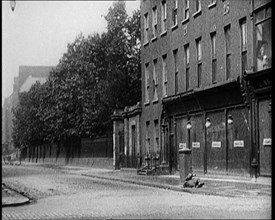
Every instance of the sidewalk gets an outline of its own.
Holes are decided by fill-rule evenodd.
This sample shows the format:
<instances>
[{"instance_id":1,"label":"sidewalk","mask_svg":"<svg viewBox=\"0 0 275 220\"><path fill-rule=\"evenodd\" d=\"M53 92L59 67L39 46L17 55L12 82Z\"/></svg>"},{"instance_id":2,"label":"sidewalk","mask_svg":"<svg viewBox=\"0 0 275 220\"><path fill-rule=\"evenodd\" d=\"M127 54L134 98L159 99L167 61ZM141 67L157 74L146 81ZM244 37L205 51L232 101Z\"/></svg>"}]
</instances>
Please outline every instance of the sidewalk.
<instances>
[{"instance_id":1,"label":"sidewalk","mask_svg":"<svg viewBox=\"0 0 275 220\"><path fill-rule=\"evenodd\" d=\"M29 203L30 201L30 199L11 189L6 186L7 185L2 184L2 207L13 206L17 206Z\"/></svg>"},{"instance_id":2,"label":"sidewalk","mask_svg":"<svg viewBox=\"0 0 275 220\"><path fill-rule=\"evenodd\" d=\"M250 197L267 196L271 196L271 178L265 178L261 177L256 179L243 178L239 178L230 176L204 175L197 175L201 181L205 183L202 188L184 188L180 182L180 178L178 174L174 175L146 176L141 175L137 175L136 169L128 169L126 168L118 170L114 170L97 168L77 167L73 166L59 166L60 172L68 173L81 174L79 175L101 179L115 181L128 183L146 186L155 187L177 191L182 192L196 193L208 195L215 195L231 197Z\"/></svg>"}]
</instances>

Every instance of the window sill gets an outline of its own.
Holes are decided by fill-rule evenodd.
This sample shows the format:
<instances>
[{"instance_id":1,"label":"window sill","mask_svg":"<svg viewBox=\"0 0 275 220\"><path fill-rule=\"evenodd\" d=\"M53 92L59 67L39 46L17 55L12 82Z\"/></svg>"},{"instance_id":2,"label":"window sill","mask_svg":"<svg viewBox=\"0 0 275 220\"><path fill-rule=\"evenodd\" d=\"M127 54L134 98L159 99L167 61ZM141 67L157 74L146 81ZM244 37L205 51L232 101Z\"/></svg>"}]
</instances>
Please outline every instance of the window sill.
<instances>
[{"instance_id":1,"label":"window sill","mask_svg":"<svg viewBox=\"0 0 275 220\"><path fill-rule=\"evenodd\" d=\"M148 41L144 43L143 46L144 47L148 45L149 45L149 41Z\"/></svg>"},{"instance_id":2,"label":"window sill","mask_svg":"<svg viewBox=\"0 0 275 220\"><path fill-rule=\"evenodd\" d=\"M192 15L194 18L196 17L202 13L201 9L197 11Z\"/></svg>"},{"instance_id":3,"label":"window sill","mask_svg":"<svg viewBox=\"0 0 275 220\"><path fill-rule=\"evenodd\" d=\"M156 99L152 101L154 103L152 104L158 103L158 99Z\"/></svg>"},{"instance_id":4,"label":"window sill","mask_svg":"<svg viewBox=\"0 0 275 220\"><path fill-rule=\"evenodd\" d=\"M216 1L208 5L209 10L210 9L216 6Z\"/></svg>"},{"instance_id":5,"label":"window sill","mask_svg":"<svg viewBox=\"0 0 275 220\"><path fill-rule=\"evenodd\" d=\"M156 41L157 40L157 36L156 36L152 38L151 41L152 42Z\"/></svg>"},{"instance_id":6,"label":"window sill","mask_svg":"<svg viewBox=\"0 0 275 220\"><path fill-rule=\"evenodd\" d=\"M185 19L182 21L182 24L184 24L188 22L189 21L189 17Z\"/></svg>"},{"instance_id":7,"label":"window sill","mask_svg":"<svg viewBox=\"0 0 275 220\"><path fill-rule=\"evenodd\" d=\"M160 36L162 37L166 35L167 33L167 31L165 31L161 33Z\"/></svg>"},{"instance_id":8,"label":"window sill","mask_svg":"<svg viewBox=\"0 0 275 220\"><path fill-rule=\"evenodd\" d=\"M148 101L144 103L144 106L147 106L151 103Z\"/></svg>"},{"instance_id":9,"label":"window sill","mask_svg":"<svg viewBox=\"0 0 275 220\"><path fill-rule=\"evenodd\" d=\"M172 31L178 28L178 24L177 24L173 26L171 28Z\"/></svg>"}]
</instances>

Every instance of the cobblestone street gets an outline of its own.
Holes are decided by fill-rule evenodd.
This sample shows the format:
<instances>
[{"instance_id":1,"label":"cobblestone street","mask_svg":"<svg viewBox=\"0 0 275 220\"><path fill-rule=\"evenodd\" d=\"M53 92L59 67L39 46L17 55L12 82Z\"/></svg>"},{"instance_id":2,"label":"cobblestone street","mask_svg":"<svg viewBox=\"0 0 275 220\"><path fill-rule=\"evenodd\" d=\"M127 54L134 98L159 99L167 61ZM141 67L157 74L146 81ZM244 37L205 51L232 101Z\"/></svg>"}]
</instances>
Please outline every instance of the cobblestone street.
<instances>
[{"instance_id":1,"label":"cobblestone street","mask_svg":"<svg viewBox=\"0 0 275 220\"><path fill-rule=\"evenodd\" d=\"M22 166L3 166L2 171L3 177L3 182L21 191L26 192L36 200L30 204L16 207L6 207L2 208L2 219L51 219L112 218L161 218L165 219L178 218L239 218L250 218L271 219L271 196L264 196L253 198L233 198L220 196L200 195L142 186L131 184L98 179L82 176L76 173L64 173L57 169L53 169L36 166L37 167L30 166L26 167Z\"/></svg>"}]
</instances>

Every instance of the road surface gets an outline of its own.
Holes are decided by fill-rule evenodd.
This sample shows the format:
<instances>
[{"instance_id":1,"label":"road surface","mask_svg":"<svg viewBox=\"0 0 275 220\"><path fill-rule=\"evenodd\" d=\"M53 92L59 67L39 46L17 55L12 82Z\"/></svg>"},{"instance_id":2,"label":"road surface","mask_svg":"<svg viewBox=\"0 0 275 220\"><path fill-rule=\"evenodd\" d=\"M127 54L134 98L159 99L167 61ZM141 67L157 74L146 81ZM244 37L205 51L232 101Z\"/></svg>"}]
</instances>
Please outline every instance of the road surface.
<instances>
[{"instance_id":1,"label":"road surface","mask_svg":"<svg viewBox=\"0 0 275 220\"><path fill-rule=\"evenodd\" d=\"M271 219L271 196L264 196L257 198L231 198L227 197L193 194L131 184L98 179L82 176L78 173L65 173L60 170L41 167L23 166L16 166L2 165L2 181L22 191L24 191L35 197L36 201L27 205L16 207L6 207L2 208L2 219L79 219L83 218L90 219L107 218L146 219L151 218L158 219L191 218L208 219L234 218L242 219L246 218L250 219L254 218L259 219Z\"/></svg>"}]
</instances>

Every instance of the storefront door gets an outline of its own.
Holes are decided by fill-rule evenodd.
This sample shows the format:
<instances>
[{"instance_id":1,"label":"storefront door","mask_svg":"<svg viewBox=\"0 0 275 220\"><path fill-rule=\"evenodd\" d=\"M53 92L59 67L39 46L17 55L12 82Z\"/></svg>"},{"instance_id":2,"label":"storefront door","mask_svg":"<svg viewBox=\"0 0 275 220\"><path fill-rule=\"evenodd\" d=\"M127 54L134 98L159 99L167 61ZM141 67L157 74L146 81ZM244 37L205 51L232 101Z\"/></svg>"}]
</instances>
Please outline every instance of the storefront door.
<instances>
[{"instance_id":1,"label":"storefront door","mask_svg":"<svg viewBox=\"0 0 275 220\"><path fill-rule=\"evenodd\" d=\"M272 163L271 159L272 157L272 153L271 132L272 120L271 116L270 105L269 107L270 100L260 100L258 103L258 112L259 122L258 126L259 130L259 151L260 157L259 155L260 165L260 175L265 176L271 176L271 175L272 169L271 171Z\"/></svg>"}]
</instances>

